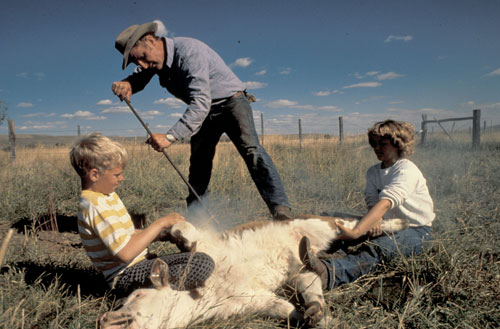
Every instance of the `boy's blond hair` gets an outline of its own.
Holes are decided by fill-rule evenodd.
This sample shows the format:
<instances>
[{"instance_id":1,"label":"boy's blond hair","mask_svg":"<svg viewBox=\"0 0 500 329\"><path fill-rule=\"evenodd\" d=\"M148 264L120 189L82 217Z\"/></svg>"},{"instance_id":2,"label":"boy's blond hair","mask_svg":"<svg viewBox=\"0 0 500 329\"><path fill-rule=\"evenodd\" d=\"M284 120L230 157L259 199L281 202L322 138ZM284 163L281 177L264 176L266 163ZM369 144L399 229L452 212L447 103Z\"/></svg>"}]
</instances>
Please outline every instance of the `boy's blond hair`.
<instances>
[{"instance_id":1,"label":"boy's blond hair","mask_svg":"<svg viewBox=\"0 0 500 329\"><path fill-rule=\"evenodd\" d=\"M128 158L127 152L121 144L112 140L98 132L93 132L80 139L74 146L70 152L70 160L73 167L80 177L85 177L91 169L96 169L100 172L104 172L106 170L115 168L121 165L125 168Z\"/></svg>"},{"instance_id":2,"label":"boy's blond hair","mask_svg":"<svg viewBox=\"0 0 500 329\"><path fill-rule=\"evenodd\" d=\"M407 122L391 120L387 120L375 123L373 127L368 130L369 143L374 148L378 140L383 139L387 139L391 141L392 145L397 148L400 157L406 157L414 153L415 133L415 127L411 124Z\"/></svg>"}]
</instances>

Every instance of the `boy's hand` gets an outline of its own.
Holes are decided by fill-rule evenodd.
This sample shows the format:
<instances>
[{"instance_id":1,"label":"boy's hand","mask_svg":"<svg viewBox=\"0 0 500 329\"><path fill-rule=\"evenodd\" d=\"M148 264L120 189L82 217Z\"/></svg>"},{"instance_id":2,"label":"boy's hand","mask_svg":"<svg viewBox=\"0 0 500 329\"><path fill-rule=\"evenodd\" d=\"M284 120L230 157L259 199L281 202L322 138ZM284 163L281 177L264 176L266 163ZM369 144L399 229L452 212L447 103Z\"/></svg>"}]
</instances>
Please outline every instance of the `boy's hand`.
<instances>
[{"instance_id":1,"label":"boy's hand","mask_svg":"<svg viewBox=\"0 0 500 329\"><path fill-rule=\"evenodd\" d=\"M168 148L171 144L171 142L167 139L165 134L157 133L153 133L146 141L146 143L151 145L155 151L160 152L165 148Z\"/></svg>"},{"instance_id":2,"label":"boy's hand","mask_svg":"<svg viewBox=\"0 0 500 329\"><path fill-rule=\"evenodd\" d=\"M185 221L185 218L181 215L177 213L174 212L167 215L158 219L158 221L162 222L163 229L161 231L154 240L155 241L171 241L171 227L175 224L182 221Z\"/></svg>"},{"instance_id":3,"label":"boy's hand","mask_svg":"<svg viewBox=\"0 0 500 329\"><path fill-rule=\"evenodd\" d=\"M185 218L181 215L175 212L174 212L158 219L161 220L163 223L163 227L165 228L169 228L175 224L182 221L185 221Z\"/></svg>"}]
</instances>

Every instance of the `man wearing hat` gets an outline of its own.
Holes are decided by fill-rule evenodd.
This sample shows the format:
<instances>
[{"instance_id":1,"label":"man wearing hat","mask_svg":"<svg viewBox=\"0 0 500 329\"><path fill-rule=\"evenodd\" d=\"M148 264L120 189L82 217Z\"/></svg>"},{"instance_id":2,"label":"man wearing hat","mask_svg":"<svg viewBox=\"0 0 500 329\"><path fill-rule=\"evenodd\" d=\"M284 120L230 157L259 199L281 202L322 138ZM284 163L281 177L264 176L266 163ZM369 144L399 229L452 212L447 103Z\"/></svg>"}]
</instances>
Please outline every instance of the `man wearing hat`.
<instances>
[{"instance_id":1,"label":"man wearing hat","mask_svg":"<svg viewBox=\"0 0 500 329\"><path fill-rule=\"evenodd\" d=\"M246 93L244 85L229 68L217 53L201 41L190 38L167 38L165 28L161 20L139 25L133 25L124 30L116 39L115 48L123 54L123 70L130 62L138 66L132 74L123 80L113 83L112 90L121 100L125 99L130 100L131 95L140 91L147 85L154 75L158 75L160 85L187 104L187 108L182 117L166 134L154 133L147 141L159 153L177 140L191 137L191 152L189 174L189 182L201 197L207 192L212 169L212 163L217 144L223 133L227 134L245 161L252 178L275 220L291 219L290 206L279 175L270 157L259 142L249 101L255 101L254 97ZM192 208L198 201L190 190L187 200L188 207Z\"/></svg>"}]
</instances>

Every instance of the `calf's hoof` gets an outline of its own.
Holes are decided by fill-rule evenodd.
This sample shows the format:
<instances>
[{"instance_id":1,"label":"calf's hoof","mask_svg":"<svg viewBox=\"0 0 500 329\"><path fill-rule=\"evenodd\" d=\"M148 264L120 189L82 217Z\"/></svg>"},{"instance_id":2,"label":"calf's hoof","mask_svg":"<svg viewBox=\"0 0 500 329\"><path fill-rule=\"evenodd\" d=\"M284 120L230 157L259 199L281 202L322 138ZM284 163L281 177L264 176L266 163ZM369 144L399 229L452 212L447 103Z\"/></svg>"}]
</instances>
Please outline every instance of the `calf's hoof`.
<instances>
[{"instance_id":1,"label":"calf's hoof","mask_svg":"<svg viewBox=\"0 0 500 329\"><path fill-rule=\"evenodd\" d=\"M316 326L322 320L324 315L323 310L319 302L315 301L309 303L305 305L306 311L305 309L304 316L305 322L310 326Z\"/></svg>"}]
</instances>

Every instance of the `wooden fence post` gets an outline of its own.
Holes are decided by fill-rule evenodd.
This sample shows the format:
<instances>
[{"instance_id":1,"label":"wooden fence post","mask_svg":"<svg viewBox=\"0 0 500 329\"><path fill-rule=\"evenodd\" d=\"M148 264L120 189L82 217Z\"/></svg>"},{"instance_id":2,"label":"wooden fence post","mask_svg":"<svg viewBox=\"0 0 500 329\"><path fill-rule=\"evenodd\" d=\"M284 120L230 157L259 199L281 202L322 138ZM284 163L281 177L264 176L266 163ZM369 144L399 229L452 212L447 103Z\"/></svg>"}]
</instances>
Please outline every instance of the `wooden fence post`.
<instances>
[{"instance_id":1,"label":"wooden fence post","mask_svg":"<svg viewBox=\"0 0 500 329\"><path fill-rule=\"evenodd\" d=\"M473 147L479 147L480 143L480 120L481 110L479 109L474 109L473 112L473 122L472 137L472 141Z\"/></svg>"},{"instance_id":2,"label":"wooden fence post","mask_svg":"<svg viewBox=\"0 0 500 329\"><path fill-rule=\"evenodd\" d=\"M299 117L298 121L299 135L299 148L302 149L302 133L301 120Z\"/></svg>"},{"instance_id":3,"label":"wooden fence post","mask_svg":"<svg viewBox=\"0 0 500 329\"><path fill-rule=\"evenodd\" d=\"M343 117L341 116L339 116L339 140L340 144L342 144L343 138Z\"/></svg>"},{"instance_id":4,"label":"wooden fence post","mask_svg":"<svg viewBox=\"0 0 500 329\"><path fill-rule=\"evenodd\" d=\"M422 118L421 129L422 130L421 137L421 145L424 145L425 143L427 131L427 114L422 114Z\"/></svg>"},{"instance_id":5,"label":"wooden fence post","mask_svg":"<svg viewBox=\"0 0 500 329\"><path fill-rule=\"evenodd\" d=\"M10 120L9 118L8 123L9 141L10 155L10 159L12 163L14 162L16 158L15 141L16 138L15 137L14 120Z\"/></svg>"},{"instance_id":6,"label":"wooden fence post","mask_svg":"<svg viewBox=\"0 0 500 329\"><path fill-rule=\"evenodd\" d=\"M263 114L261 111L261 145L264 145L264 123Z\"/></svg>"}]
</instances>

